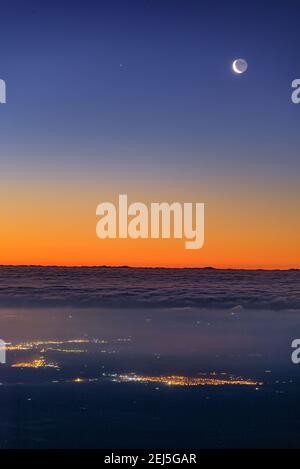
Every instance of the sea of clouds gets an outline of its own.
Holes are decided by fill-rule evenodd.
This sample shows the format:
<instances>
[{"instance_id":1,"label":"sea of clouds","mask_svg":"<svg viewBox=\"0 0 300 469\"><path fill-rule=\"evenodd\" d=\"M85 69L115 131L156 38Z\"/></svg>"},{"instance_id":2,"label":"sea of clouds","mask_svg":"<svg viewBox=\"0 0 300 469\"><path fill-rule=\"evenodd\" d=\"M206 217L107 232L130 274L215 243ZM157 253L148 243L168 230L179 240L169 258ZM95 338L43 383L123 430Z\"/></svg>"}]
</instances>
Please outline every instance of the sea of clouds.
<instances>
[{"instance_id":1,"label":"sea of clouds","mask_svg":"<svg viewBox=\"0 0 300 469\"><path fill-rule=\"evenodd\" d=\"M255 309L280 310L285 309L300 310L300 270L283 271L243 270L187 269L161 269L94 267L69 268L63 267L24 267L2 266L0 270L0 307L68 306L75 307L146 307L150 308L165 307L171 308L182 307L221 308Z\"/></svg>"}]
</instances>

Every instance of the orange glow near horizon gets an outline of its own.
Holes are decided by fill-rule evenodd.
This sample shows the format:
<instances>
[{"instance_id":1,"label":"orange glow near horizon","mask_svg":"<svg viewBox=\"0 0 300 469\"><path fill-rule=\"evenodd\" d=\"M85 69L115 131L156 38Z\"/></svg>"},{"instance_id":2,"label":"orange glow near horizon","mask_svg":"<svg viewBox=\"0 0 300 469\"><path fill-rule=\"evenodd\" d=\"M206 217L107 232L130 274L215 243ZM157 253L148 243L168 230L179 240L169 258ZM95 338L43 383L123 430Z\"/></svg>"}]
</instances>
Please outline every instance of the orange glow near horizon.
<instances>
[{"instance_id":1,"label":"orange glow near horizon","mask_svg":"<svg viewBox=\"0 0 300 469\"><path fill-rule=\"evenodd\" d=\"M198 250L185 250L183 240L134 240L130 239L100 240L96 235L96 225L98 218L95 213L97 204L104 201L113 201L106 187L99 193L97 185L92 190L83 192L81 188L73 187L67 184L58 184L55 191L40 185L29 190L19 185L9 191L13 195L8 201L2 197L0 204L2 221L1 232L0 265L40 265L85 266L106 265L115 266L126 265L136 267L199 267L212 266L218 268L251 268L279 269L300 268L300 245L298 241L300 229L297 202L287 204L280 194L281 206L275 198L255 192L249 203L249 194L218 189L217 194L204 190L198 196L196 188L183 198L173 190L168 197L166 191L151 191L156 194L155 201L197 201L205 203L205 243L203 248ZM128 190L129 202L142 201L148 205L152 199L150 190L145 187L145 192L132 194Z\"/></svg>"}]
</instances>

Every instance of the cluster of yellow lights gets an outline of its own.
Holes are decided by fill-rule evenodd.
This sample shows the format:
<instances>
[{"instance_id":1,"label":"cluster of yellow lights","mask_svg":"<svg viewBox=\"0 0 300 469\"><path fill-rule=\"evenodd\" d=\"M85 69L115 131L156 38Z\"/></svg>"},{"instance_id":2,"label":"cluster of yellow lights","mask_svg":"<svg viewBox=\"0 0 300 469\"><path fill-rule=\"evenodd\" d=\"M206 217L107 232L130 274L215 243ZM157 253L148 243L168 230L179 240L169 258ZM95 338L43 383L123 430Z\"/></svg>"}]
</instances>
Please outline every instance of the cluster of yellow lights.
<instances>
[{"instance_id":1,"label":"cluster of yellow lights","mask_svg":"<svg viewBox=\"0 0 300 469\"><path fill-rule=\"evenodd\" d=\"M74 339L70 340L67 340L66 343L90 343L90 340L86 339ZM62 343L64 343L63 341Z\"/></svg>"},{"instance_id":2,"label":"cluster of yellow lights","mask_svg":"<svg viewBox=\"0 0 300 469\"><path fill-rule=\"evenodd\" d=\"M36 359L30 362L22 362L16 363L11 365L11 367L16 368L44 368L48 367L53 368L57 368L57 365L54 363L47 363L45 359L43 358L38 358L40 359Z\"/></svg>"},{"instance_id":3,"label":"cluster of yellow lights","mask_svg":"<svg viewBox=\"0 0 300 469\"><path fill-rule=\"evenodd\" d=\"M38 347L42 346L70 344L77 344L88 343L91 341L87 339L73 339L71 340L65 340L67 341L59 340L53 340L39 341L25 342L17 344L12 344L10 343L6 345L6 350L8 351L29 350ZM64 350L65 352L70 351L68 350Z\"/></svg>"},{"instance_id":4,"label":"cluster of yellow lights","mask_svg":"<svg viewBox=\"0 0 300 469\"><path fill-rule=\"evenodd\" d=\"M77 377L72 379L72 382L77 383L86 383L97 382L100 380L97 378L83 378Z\"/></svg>"},{"instance_id":5,"label":"cluster of yellow lights","mask_svg":"<svg viewBox=\"0 0 300 469\"><path fill-rule=\"evenodd\" d=\"M73 381L73 382L77 383L81 383L85 381L83 378L76 377L78 378L74 378Z\"/></svg>"},{"instance_id":6,"label":"cluster of yellow lights","mask_svg":"<svg viewBox=\"0 0 300 469\"><path fill-rule=\"evenodd\" d=\"M48 351L62 352L65 353L86 353L87 351L88 350L76 349L70 349L54 348L49 348Z\"/></svg>"},{"instance_id":7,"label":"cluster of yellow lights","mask_svg":"<svg viewBox=\"0 0 300 469\"><path fill-rule=\"evenodd\" d=\"M30 350L32 347L28 345L22 344L17 344L15 345L10 344L6 345L6 351L19 351Z\"/></svg>"},{"instance_id":8,"label":"cluster of yellow lights","mask_svg":"<svg viewBox=\"0 0 300 469\"><path fill-rule=\"evenodd\" d=\"M196 386L211 385L215 386L220 385L261 385L264 383L248 379L238 378L229 378L227 379L211 377L193 377L173 375L158 376L154 376L132 375L128 374L126 375L119 375L119 379L123 381L131 381L149 383L156 383L172 385L177 386Z\"/></svg>"}]
</instances>

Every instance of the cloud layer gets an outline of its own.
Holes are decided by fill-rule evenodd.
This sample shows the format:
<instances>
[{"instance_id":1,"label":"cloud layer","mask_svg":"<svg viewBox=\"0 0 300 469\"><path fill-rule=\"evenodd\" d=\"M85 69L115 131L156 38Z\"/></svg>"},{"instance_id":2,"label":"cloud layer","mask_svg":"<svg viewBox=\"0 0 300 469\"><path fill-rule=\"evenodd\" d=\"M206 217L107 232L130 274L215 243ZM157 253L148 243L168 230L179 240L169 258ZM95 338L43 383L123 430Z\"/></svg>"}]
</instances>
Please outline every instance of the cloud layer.
<instances>
[{"instance_id":1,"label":"cloud layer","mask_svg":"<svg viewBox=\"0 0 300 469\"><path fill-rule=\"evenodd\" d=\"M185 307L267 309L277 310L288 309L300 309L300 270L283 271L260 271L200 269L160 269L93 267L67 268L63 267L17 267L1 266L0 271L0 307L43 306L106 307Z\"/></svg>"}]
</instances>

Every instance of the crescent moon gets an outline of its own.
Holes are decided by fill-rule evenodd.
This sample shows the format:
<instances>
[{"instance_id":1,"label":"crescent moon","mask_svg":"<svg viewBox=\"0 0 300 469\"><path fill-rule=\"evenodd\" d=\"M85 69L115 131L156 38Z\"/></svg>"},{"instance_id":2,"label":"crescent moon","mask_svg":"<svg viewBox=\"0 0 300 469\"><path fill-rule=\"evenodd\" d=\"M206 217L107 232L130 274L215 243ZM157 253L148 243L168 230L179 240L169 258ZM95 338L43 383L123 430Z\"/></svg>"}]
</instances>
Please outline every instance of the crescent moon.
<instances>
[{"instance_id":1,"label":"crescent moon","mask_svg":"<svg viewBox=\"0 0 300 469\"><path fill-rule=\"evenodd\" d=\"M237 65L238 60L234 60L233 64L232 62L232 67L234 71L234 72L239 74L243 73L242 71L238 69L236 63Z\"/></svg>"}]
</instances>

